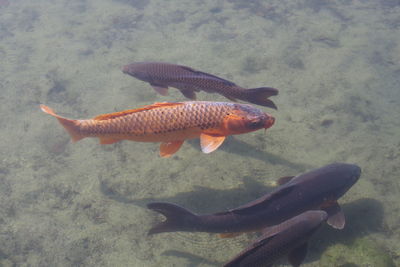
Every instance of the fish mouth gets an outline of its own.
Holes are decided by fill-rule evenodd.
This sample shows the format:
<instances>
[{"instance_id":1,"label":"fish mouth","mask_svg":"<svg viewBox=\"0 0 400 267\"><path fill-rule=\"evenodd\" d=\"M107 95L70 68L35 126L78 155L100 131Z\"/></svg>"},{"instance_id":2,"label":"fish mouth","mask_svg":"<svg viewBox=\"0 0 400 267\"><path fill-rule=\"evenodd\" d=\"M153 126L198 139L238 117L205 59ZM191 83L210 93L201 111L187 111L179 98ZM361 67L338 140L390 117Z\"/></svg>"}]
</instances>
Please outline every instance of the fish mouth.
<instances>
[{"instance_id":1,"label":"fish mouth","mask_svg":"<svg viewBox=\"0 0 400 267\"><path fill-rule=\"evenodd\" d=\"M361 168L359 166L355 165L354 164L352 171L352 176L354 180L355 183L358 180L361 175Z\"/></svg>"},{"instance_id":2,"label":"fish mouth","mask_svg":"<svg viewBox=\"0 0 400 267\"><path fill-rule=\"evenodd\" d=\"M122 67L122 72L126 74L129 74L129 65L126 65Z\"/></svg>"},{"instance_id":3,"label":"fish mouth","mask_svg":"<svg viewBox=\"0 0 400 267\"><path fill-rule=\"evenodd\" d=\"M267 118L264 125L264 129L267 129L274 125L275 121L275 118L271 116L267 117Z\"/></svg>"}]
</instances>

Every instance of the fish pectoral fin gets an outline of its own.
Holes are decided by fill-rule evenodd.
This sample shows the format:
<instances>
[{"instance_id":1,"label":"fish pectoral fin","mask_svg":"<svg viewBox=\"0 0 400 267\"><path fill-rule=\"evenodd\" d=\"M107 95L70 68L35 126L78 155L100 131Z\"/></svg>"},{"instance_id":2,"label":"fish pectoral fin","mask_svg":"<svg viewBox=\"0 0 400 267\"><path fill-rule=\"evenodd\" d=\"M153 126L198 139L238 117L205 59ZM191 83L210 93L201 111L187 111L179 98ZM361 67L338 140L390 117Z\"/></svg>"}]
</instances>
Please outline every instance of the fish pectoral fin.
<instances>
[{"instance_id":1,"label":"fish pectoral fin","mask_svg":"<svg viewBox=\"0 0 400 267\"><path fill-rule=\"evenodd\" d=\"M167 86L152 84L150 84L153 88L155 91L164 96L168 95L168 88Z\"/></svg>"},{"instance_id":2,"label":"fish pectoral fin","mask_svg":"<svg viewBox=\"0 0 400 267\"><path fill-rule=\"evenodd\" d=\"M304 243L290 252L288 256L288 260L293 267L297 267L301 265L301 264L304 260L306 256L308 248L308 244L306 243Z\"/></svg>"},{"instance_id":3,"label":"fish pectoral fin","mask_svg":"<svg viewBox=\"0 0 400 267\"><path fill-rule=\"evenodd\" d=\"M201 148L203 153L210 153L216 150L224 141L226 137L224 136L218 136L210 135L203 133L202 132L200 136L200 140Z\"/></svg>"},{"instance_id":4,"label":"fish pectoral fin","mask_svg":"<svg viewBox=\"0 0 400 267\"><path fill-rule=\"evenodd\" d=\"M292 180L295 176L284 176L286 177L282 177L278 179L277 183L278 185L282 185L286 183L287 183Z\"/></svg>"},{"instance_id":5,"label":"fish pectoral fin","mask_svg":"<svg viewBox=\"0 0 400 267\"><path fill-rule=\"evenodd\" d=\"M105 144L112 144L120 141L120 139L118 139L107 137L100 137L99 140L100 140L100 144L104 145Z\"/></svg>"},{"instance_id":6,"label":"fish pectoral fin","mask_svg":"<svg viewBox=\"0 0 400 267\"><path fill-rule=\"evenodd\" d=\"M237 232L233 233L220 233L219 236L221 238L233 238L238 236L242 234L241 232Z\"/></svg>"},{"instance_id":7,"label":"fish pectoral fin","mask_svg":"<svg viewBox=\"0 0 400 267\"><path fill-rule=\"evenodd\" d=\"M171 142L165 142L160 144L160 151L159 153L161 157L169 157L171 156L179 150L182 145L184 141L173 141Z\"/></svg>"},{"instance_id":8,"label":"fish pectoral fin","mask_svg":"<svg viewBox=\"0 0 400 267\"><path fill-rule=\"evenodd\" d=\"M337 202L334 202L334 203L322 209L327 212L328 216L328 218L327 223L331 226L336 229L343 229L345 225L345 218L344 214L339 205Z\"/></svg>"}]
</instances>

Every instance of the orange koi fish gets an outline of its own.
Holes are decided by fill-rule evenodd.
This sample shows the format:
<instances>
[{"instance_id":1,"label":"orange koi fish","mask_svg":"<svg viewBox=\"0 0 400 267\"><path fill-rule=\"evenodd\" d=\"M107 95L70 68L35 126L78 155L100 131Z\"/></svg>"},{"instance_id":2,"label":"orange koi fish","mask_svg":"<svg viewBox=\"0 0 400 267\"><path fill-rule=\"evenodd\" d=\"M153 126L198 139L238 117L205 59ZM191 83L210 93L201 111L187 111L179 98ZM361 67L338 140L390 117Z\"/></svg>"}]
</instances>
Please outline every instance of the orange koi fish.
<instances>
[{"instance_id":1,"label":"orange koi fish","mask_svg":"<svg viewBox=\"0 0 400 267\"><path fill-rule=\"evenodd\" d=\"M168 157L176 153L186 139L200 138L201 149L205 153L209 153L217 149L225 141L226 136L251 132L262 128L266 129L271 127L275 120L272 116L250 105L234 103L191 101L187 102L167 103L157 103L140 108L107 114L100 115L92 119L80 120L67 119L58 115L50 108L44 105L40 106L43 111L57 118L70 135L74 143L86 137L98 137L101 144L111 144L123 140L128 140L142 142L160 142L160 157Z\"/></svg>"}]
</instances>

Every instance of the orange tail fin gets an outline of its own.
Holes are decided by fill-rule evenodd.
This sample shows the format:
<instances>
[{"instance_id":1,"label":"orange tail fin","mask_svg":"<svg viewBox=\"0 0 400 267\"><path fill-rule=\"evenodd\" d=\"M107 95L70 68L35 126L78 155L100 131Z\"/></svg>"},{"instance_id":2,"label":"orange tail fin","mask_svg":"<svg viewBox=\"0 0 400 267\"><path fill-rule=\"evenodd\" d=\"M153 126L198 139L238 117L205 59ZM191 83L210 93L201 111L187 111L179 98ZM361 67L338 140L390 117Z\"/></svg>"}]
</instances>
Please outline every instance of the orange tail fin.
<instances>
[{"instance_id":1,"label":"orange tail fin","mask_svg":"<svg viewBox=\"0 0 400 267\"><path fill-rule=\"evenodd\" d=\"M58 115L49 107L44 105L40 105L41 110L46 113L56 118L57 118L60 123L66 130L70 135L72 139L73 142L76 142L84 138L86 136L81 135L79 132L79 122L76 120L69 119L62 117Z\"/></svg>"}]
</instances>

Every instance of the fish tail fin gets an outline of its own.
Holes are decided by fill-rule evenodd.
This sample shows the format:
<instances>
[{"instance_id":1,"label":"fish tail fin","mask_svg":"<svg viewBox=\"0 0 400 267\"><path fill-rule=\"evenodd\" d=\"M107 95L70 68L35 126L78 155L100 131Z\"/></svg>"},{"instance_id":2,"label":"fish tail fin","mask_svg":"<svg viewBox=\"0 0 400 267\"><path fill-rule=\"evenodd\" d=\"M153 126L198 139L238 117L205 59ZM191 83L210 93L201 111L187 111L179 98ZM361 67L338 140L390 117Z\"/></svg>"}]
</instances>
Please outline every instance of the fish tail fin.
<instances>
[{"instance_id":1,"label":"fish tail fin","mask_svg":"<svg viewBox=\"0 0 400 267\"><path fill-rule=\"evenodd\" d=\"M184 208L174 204L162 202L155 202L147 204L147 207L152 210L160 213L166 217L166 220L158 224L149 230L148 235L151 235L164 232L186 231L188 230L195 229L198 222L198 216L195 214Z\"/></svg>"},{"instance_id":2,"label":"fish tail fin","mask_svg":"<svg viewBox=\"0 0 400 267\"><path fill-rule=\"evenodd\" d=\"M84 138L85 136L79 133L79 122L76 120L69 119L62 117L58 115L49 107L44 105L40 105L41 110L46 113L56 118L57 118L60 123L66 130L69 134L70 135L73 142L76 142Z\"/></svg>"},{"instance_id":3,"label":"fish tail fin","mask_svg":"<svg viewBox=\"0 0 400 267\"><path fill-rule=\"evenodd\" d=\"M259 88L255 88L247 89L246 92L246 99L251 103L276 109L278 109L277 108L273 101L270 100L269 97L274 96L278 94L278 90L274 88L266 87L261 87Z\"/></svg>"}]
</instances>

